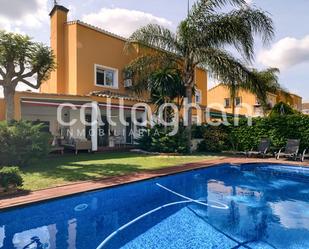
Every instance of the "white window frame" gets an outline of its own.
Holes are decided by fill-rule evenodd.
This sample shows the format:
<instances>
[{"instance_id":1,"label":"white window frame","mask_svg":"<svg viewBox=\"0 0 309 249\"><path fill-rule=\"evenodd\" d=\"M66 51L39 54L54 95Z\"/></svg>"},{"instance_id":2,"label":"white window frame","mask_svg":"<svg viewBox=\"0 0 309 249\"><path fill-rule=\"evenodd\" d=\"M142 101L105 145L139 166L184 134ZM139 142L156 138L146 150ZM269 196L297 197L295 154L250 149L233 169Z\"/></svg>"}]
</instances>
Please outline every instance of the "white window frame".
<instances>
[{"instance_id":1,"label":"white window frame","mask_svg":"<svg viewBox=\"0 0 309 249\"><path fill-rule=\"evenodd\" d=\"M94 82L95 86L106 88L119 89L118 74L118 69L105 66L97 64L95 64L94 67ZM97 84L97 69L105 70L109 71L113 71L114 73L113 86L112 86Z\"/></svg>"},{"instance_id":2,"label":"white window frame","mask_svg":"<svg viewBox=\"0 0 309 249\"><path fill-rule=\"evenodd\" d=\"M195 103L197 104L201 104L202 102L202 91L199 89L197 89L195 95ZM199 99L200 99L198 102L196 98L199 94Z\"/></svg>"}]
</instances>

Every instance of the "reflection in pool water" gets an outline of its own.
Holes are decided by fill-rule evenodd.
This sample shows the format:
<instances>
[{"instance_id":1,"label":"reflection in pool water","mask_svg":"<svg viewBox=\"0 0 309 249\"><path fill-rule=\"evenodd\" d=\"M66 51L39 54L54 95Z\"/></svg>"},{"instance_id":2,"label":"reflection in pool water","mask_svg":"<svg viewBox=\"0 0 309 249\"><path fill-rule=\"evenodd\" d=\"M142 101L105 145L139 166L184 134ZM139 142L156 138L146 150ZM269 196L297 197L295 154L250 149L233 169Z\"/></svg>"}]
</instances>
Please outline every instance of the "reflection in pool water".
<instances>
[{"instance_id":1,"label":"reflection in pool water","mask_svg":"<svg viewBox=\"0 0 309 249\"><path fill-rule=\"evenodd\" d=\"M43 248L56 249L95 249L101 244L103 248L156 248L160 249L189 248L285 248L309 248L309 169L278 165L255 165L234 166L226 165L174 175L79 195L0 213L0 248L11 249Z\"/></svg>"}]
</instances>

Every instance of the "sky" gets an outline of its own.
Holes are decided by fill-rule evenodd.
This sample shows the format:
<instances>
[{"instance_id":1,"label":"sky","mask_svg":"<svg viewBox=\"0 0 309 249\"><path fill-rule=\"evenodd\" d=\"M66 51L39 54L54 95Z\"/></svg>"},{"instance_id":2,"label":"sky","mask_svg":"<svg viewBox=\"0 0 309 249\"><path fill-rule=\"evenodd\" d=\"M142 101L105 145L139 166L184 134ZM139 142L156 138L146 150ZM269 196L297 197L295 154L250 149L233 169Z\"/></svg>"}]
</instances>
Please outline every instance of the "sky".
<instances>
[{"instance_id":1,"label":"sky","mask_svg":"<svg viewBox=\"0 0 309 249\"><path fill-rule=\"evenodd\" d=\"M256 40L255 53L255 59L252 66L261 69L269 67L276 67L280 69L280 84L286 89L303 97L304 101L309 101L309 31L308 27L309 19L309 0L247 0L248 3L254 7L260 8L266 11L271 15L275 25L276 34L274 39L266 48L259 39ZM187 0L84 0L58 0L58 3L70 9L69 16L69 20L74 20L78 19L112 32L127 37L136 29L149 23L156 23L164 26L172 30L176 30L177 24L187 15ZM49 44L50 35L49 30L49 13L53 5L53 0L0 0L0 29L30 35L34 40ZM190 0L192 5L194 0ZM208 86L213 87L212 83ZM18 89L24 89L23 86Z\"/></svg>"}]
</instances>

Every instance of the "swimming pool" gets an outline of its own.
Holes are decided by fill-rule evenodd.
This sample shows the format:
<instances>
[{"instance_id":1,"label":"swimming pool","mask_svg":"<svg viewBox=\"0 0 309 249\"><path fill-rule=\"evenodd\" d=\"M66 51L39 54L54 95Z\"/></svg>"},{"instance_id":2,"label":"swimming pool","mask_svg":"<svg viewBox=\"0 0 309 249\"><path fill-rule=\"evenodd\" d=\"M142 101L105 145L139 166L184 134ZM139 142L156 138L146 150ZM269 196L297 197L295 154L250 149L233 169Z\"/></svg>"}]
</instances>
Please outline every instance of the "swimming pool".
<instances>
[{"instance_id":1,"label":"swimming pool","mask_svg":"<svg viewBox=\"0 0 309 249\"><path fill-rule=\"evenodd\" d=\"M275 165L253 164L235 165L225 164L219 166L182 173L74 196L16 209L0 212L0 248L11 249L43 248L56 249L97 249L108 249L121 248L125 249L150 248L166 249L183 248L252 248L256 249L281 248L309 248L309 168L295 167L284 165Z\"/></svg>"}]
</instances>

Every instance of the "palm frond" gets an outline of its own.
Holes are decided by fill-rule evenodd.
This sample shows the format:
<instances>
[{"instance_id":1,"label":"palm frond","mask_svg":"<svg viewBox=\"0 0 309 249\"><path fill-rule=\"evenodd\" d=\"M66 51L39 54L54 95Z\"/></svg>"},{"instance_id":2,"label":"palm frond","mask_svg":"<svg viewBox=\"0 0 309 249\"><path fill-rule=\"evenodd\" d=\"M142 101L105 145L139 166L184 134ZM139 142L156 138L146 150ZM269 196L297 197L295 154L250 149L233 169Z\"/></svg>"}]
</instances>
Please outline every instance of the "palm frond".
<instances>
[{"instance_id":1,"label":"palm frond","mask_svg":"<svg viewBox=\"0 0 309 249\"><path fill-rule=\"evenodd\" d=\"M148 25L143 27L134 32L130 37L126 45L126 48L129 48L132 44L137 43L142 46L152 47L155 48L169 52L171 52L177 54L179 53L179 50L180 44L178 44L176 35L168 29L162 26L155 24L150 24Z\"/></svg>"},{"instance_id":2,"label":"palm frond","mask_svg":"<svg viewBox=\"0 0 309 249\"><path fill-rule=\"evenodd\" d=\"M236 59L230 54L226 51L212 48L204 51L199 59L203 60L203 64L210 69L210 71L218 77L231 91L231 95L235 97L238 90L241 89L247 90L257 96L257 97L261 102L264 109L267 108L268 102L268 96L267 96L269 92L275 92L281 89L281 88L278 82L278 78L277 74L279 70L275 68L270 68L264 71L250 70L239 60Z\"/></svg>"},{"instance_id":3,"label":"palm frond","mask_svg":"<svg viewBox=\"0 0 309 249\"><path fill-rule=\"evenodd\" d=\"M190 11L188 19L194 18L193 19L197 18L201 15L204 15L205 13L210 14L214 12L216 10L214 9L219 9L226 6L227 5L236 6L234 7L248 6L245 0L198 0L198 1L194 3Z\"/></svg>"},{"instance_id":4,"label":"palm frond","mask_svg":"<svg viewBox=\"0 0 309 249\"><path fill-rule=\"evenodd\" d=\"M148 91L148 82L152 74L159 70L163 68L178 68L178 57L174 56L164 53L152 53L150 54L145 54L138 57L130 62L130 64L123 70L129 72L133 72L130 76L133 80L134 84L132 90L139 94L140 94L144 91Z\"/></svg>"},{"instance_id":5,"label":"palm frond","mask_svg":"<svg viewBox=\"0 0 309 249\"><path fill-rule=\"evenodd\" d=\"M250 60L253 58L254 50L254 35L260 35L265 43L269 41L273 38L274 32L273 24L271 18L264 12L257 9L243 8L241 9L232 11L228 13L212 14L205 13L199 19L195 18L193 24L197 34L199 34L197 41L199 47L222 47L226 45L233 45L246 59Z\"/></svg>"},{"instance_id":6,"label":"palm frond","mask_svg":"<svg viewBox=\"0 0 309 249\"><path fill-rule=\"evenodd\" d=\"M268 93L276 93L282 89L279 83L278 78L279 69L275 68L270 68L265 70L261 71L254 69L249 72L246 82L240 82L239 86L243 89L244 89L254 94L258 98L261 103L265 111L268 107Z\"/></svg>"},{"instance_id":7,"label":"palm frond","mask_svg":"<svg viewBox=\"0 0 309 249\"><path fill-rule=\"evenodd\" d=\"M237 59L231 54L229 52L222 49L212 48L208 48L206 49L200 49L197 59L204 67L209 69L210 73L214 75L219 78L221 82L226 82L226 84L236 84L239 82L245 82L250 72L246 67L243 62Z\"/></svg>"}]
</instances>

